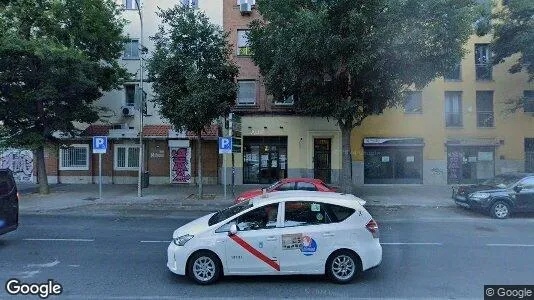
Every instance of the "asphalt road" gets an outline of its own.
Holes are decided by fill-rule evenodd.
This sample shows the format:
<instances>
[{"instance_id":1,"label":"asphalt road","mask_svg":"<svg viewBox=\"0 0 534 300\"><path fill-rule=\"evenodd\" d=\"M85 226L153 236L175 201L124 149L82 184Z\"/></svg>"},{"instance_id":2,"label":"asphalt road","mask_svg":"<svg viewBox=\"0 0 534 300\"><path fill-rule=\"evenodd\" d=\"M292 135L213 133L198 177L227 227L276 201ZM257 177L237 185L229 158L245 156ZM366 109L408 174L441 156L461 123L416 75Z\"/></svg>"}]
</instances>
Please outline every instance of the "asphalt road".
<instances>
[{"instance_id":1,"label":"asphalt road","mask_svg":"<svg viewBox=\"0 0 534 300\"><path fill-rule=\"evenodd\" d=\"M9 278L16 278L28 283L53 279L63 285L64 293L56 298L112 299L167 298L322 298L483 298L483 284L534 284L534 217L528 215L505 220L495 220L459 209L399 208L371 208L370 210L379 222L384 253L381 266L366 273L352 284L336 285L319 276L245 277L227 277L217 284L210 286L199 286L184 278L172 275L166 268L166 249L174 229L190 220L195 214L190 212L182 218L124 217L38 216L22 216L19 230L0 237L0 281L3 287ZM0 299L10 298L2 287Z\"/></svg>"}]
</instances>

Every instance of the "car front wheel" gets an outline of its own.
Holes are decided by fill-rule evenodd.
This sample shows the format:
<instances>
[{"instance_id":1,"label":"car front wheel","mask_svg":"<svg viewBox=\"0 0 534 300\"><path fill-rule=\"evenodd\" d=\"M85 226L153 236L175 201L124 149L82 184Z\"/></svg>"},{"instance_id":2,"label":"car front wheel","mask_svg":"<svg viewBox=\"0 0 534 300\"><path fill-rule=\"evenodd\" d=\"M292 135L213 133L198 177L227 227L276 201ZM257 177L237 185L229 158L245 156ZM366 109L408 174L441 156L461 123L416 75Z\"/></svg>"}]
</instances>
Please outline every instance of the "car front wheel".
<instances>
[{"instance_id":1,"label":"car front wheel","mask_svg":"<svg viewBox=\"0 0 534 300\"><path fill-rule=\"evenodd\" d=\"M343 284L351 282L355 278L360 274L361 270L360 262L356 256L352 252L346 251L339 251L330 256L327 262L326 271L328 277L334 282Z\"/></svg>"},{"instance_id":2,"label":"car front wheel","mask_svg":"<svg viewBox=\"0 0 534 300\"><path fill-rule=\"evenodd\" d=\"M499 219L505 219L509 217L510 215L510 206L507 202L501 201L496 201L492 206L490 210L490 213L492 217Z\"/></svg>"},{"instance_id":3,"label":"car front wheel","mask_svg":"<svg viewBox=\"0 0 534 300\"><path fill-rule=\"evenodd\" d=\"M210 284L215 282L219 279L221 272L221 266L218 259L215 254L208 252L198 252L192 256L188 265L188 274L190 278L194 281L199 284L205 285Z\"/></svg>"}]
</instances>

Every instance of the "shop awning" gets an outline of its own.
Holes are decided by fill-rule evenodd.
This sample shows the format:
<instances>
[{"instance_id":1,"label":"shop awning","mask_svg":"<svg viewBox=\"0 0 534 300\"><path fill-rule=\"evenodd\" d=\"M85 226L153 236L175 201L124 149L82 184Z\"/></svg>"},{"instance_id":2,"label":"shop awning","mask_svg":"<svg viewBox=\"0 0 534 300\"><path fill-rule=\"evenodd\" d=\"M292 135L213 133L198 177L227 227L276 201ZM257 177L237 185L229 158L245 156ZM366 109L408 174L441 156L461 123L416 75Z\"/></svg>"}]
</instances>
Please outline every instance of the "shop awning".
<instances>
[{"instance_id":1,"label":"shop awning","mask_svg":"<svg viewBox=\"0 0 534 300\"><path fill-rule=\"evenodd\" d=\"M363 147L424 147L424 143L423 138L364 138Z\"/></svg>"}]
</instances>

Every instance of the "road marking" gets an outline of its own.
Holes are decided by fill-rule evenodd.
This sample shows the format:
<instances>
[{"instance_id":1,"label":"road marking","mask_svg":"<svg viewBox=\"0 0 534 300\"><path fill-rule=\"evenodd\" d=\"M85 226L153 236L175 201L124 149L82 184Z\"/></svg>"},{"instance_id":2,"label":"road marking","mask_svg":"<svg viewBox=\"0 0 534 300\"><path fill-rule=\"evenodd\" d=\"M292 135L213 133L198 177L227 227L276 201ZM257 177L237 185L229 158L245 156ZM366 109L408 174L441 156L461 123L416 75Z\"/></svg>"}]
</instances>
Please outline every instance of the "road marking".
<instances>
[{"instance_id":1,"label":"road marking","mask_svg":"<svg viewBox=\"0 0 534 300\"><path fill-rule=\"evenodd\" d=\"M94 242L94 239L60 239L42 238L27 238L22 240L29 241L62 241L79 242Z\"/></svg>"},{"instance_id":2,"label":"road marking","mask_svg":"<svg viewBox=\"0 0 534 300\"><path fill-rule=\"evenodd\" d=\"M379 243L382 245L435 245L439 246L444 244L441 243L433 243L417 242L411 243L405 242L407 243L400 242L398 243Z\"/></svg>"},{"instance_id":3,"label":"road marking","mask_svg":"<svg viewBox=\"0 0 534 300\"><path fill-rule=\"evenodd\" d=\"M534 244L486 244L486 246L495 247L534 247Z\"/></svg>"},{"instance_id":4,"label":"road marking","mask_svg":"<svg viewBox=\"0 0 534 300\"><path fill-rule=\"evenodd\" d=\"M139 242L141 243L170 243L171 241L154 240L145 240L143 241L143 240Z\"/></svg>"},{"instance_id":5,"label":"road marking","mask_svg":"<svg viewBox=\"0 0 534 300\"><path fill-rule=\"evenodd\" d=\"M25 268L50 268L55 266L59 264L60 262L60 261L56 259L55 261L49 263L39 264L29 264L24 267Z\"/></svg>"}]
</instances>

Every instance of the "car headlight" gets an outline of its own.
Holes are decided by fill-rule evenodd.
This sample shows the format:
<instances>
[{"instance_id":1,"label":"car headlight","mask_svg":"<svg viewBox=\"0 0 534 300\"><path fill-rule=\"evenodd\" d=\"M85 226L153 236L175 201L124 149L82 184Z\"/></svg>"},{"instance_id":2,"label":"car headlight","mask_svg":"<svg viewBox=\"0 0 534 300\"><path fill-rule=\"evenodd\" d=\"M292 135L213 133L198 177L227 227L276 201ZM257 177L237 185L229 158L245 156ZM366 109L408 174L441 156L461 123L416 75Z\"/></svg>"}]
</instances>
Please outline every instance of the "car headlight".
<instances>
[{"instance_id":1,"label":"car headlight","mask_svg":"<svg viewBox=\"0 0 534 300\"><path fill-rule=\"evenodd\" d=\"M476 192L469 195L470 198L479 200L486 199L490 197L490 194L488 193L478 192Z\"/></svg>"},{"instance_id":2,"label":"car headlight","mask_svg":"<svg viewBox=\"0 0 534 300\"><path fill-rule=\"evenodd\" d=\"M237 200L239 202L245 201L247 199L244 197L238 197Z\"/></svg>"},{"instance_id":3,"label":"car headlight","mask_svg":"<svg viewBox=\"0 0 534 300\"><path fill-rule=\"evenodd\" d=\"M173 238L173 243L178 246L184 246L188 241L194 237L193 235L187 234L176 238Z\"/></svg>"}]
</instances>

